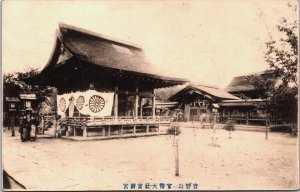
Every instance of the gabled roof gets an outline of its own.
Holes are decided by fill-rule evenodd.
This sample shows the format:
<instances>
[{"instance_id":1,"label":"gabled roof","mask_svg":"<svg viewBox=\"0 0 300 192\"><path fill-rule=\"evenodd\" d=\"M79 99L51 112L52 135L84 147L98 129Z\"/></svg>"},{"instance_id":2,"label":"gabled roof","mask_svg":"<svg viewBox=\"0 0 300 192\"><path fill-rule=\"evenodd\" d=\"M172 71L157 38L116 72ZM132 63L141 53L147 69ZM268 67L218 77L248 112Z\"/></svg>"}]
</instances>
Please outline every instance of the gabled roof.
<instances>
[{"instance_id":1,"label":"gabled roof","mask_svg":"<svg viewBox=\"0 0 300 192\"><path fill-rule=\"evenodd\" d=\"M170 77L165 76L162 72L153 65L152 65L147 61L143 50L138 45L119 40L83 29L62 23L60 23L57 33L57 37L54 50L48 63L40 74L44 75L56 67L60 67L67 63L72 58L76 58L87 63L108 69L114 70L120 73L125 72L161 81L165 81L172 85L182 84L188 81L186 79ZM32 81L37 82L38 78Z\"/></svg>"},{"instance_id":2,"label":"gabled roof","mask_svg":"<svg viewBox=\"0 0 300 192\"><path fill-rule=\"evenodd\" d=\"M184 88L171 97L170 96L169 100L174 101L176 101L185 96L185 94L190 93L195 93L201 95L203 95L208 98L213 99L220 99L218 100L228 99L232 100L239 99L241 99L227 92L222 90L217 87L213 86L198 84L190 84Z\"/></svg>"},{"instance_id":3,"label":"gabled roof","mask_svg":"<svg viewBox=\"0 0 300 192\"><path fill-rule=\"evenodd\" d=\"M250 83L247 79L247 77L249 77L253 75L256 76L261 76L261 75L273 73L272 71L268 70L269 71L265 71L253 73L247 74L240 76L234 77L227 87L226 86L225 91L230 92L228 93L243 92L252 91L256 91L257 89L254 85L250 84Z\"/></svg>"}]
</instances>

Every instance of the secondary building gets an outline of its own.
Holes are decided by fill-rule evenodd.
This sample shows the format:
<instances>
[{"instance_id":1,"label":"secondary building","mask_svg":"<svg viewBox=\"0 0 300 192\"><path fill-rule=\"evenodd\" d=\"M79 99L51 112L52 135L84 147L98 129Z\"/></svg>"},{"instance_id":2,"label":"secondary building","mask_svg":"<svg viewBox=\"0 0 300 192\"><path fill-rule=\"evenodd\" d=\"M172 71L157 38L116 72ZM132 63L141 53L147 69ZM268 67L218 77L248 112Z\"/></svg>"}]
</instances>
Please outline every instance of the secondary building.
<instances>
[{"instance_id":1,"label":"secondary building","mask_svg":"<svg viewBox=\"0 0 300 192\"><path fill-rule=\"evenodd\" d=\"M210 122L211 118L212 110L213 108L218 109L219 107L218 103L224 100L236 100L241 99L218 88L214 86L201 84L189 84L185 87L179 91L169 98L170 101L174 101L178 102L178 107L183 110L183 121L197 121Z\"/></svg>"}]
</instances>

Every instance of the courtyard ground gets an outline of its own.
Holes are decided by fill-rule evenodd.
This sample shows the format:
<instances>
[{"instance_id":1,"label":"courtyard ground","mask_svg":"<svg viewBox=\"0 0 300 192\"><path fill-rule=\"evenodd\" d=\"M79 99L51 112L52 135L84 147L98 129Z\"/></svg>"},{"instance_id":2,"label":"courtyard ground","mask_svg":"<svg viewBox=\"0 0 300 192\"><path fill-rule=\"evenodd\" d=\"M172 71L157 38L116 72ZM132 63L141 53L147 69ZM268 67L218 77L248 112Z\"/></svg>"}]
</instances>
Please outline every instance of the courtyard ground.
<instances>
[{"instance_id":1,"label":"courtyard ground","mask_svg":"<svg viewBox=\"0 0 300 192\"><path fill-rule=\"evenodd\" d=\"M190 185L192 189L204 190L257 189L298 189L299 183L298 139L283 133L269 133L269 140L265 140L264 132L233 131L232 139L228 139L228 132L222 129L216 129L217 143L220 147L210 146L212 130L208 129L186 128L182 127L182 134L178 136L179 148L179 177L175 177L175 161L173 136L166 135L135 138L78 142L61 139L40 139L36 142L21 142L19 136L11 137L9 131L3 132L2 149L3 167L11 176L30 190L86 190L99 189L120 190L133 187L138 190L138 184L142 184L142 189L167 189L167 184L172 184L171 189L188 189Z\"/></svg>"}]
</instances>

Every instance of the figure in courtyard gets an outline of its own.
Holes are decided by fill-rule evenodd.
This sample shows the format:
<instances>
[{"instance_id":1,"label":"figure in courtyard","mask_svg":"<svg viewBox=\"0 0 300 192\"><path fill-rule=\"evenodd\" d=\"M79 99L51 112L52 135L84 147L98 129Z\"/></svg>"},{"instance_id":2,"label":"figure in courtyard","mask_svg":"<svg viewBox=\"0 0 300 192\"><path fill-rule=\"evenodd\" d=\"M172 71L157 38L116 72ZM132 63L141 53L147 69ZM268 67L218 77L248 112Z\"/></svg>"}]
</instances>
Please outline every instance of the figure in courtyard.
<instances>
[{"instance_id":1,"label":"figure in courtyard","mask_svg":"<svg viewBox=\"0 0 300 192\"><path fill-rule=\"evenodd\" d=\"M23 116L20 122L20 126L19 130L20 136L22 142L26 141L28 137L27 136L28 130L27 132L29 124L26 117L27 116Z\"/></svg>"},{"instance_id":2,"label":"figure in courtyard","mask_svg":"<svg viewBox=\"0 0 300 192\"><path fill-rule=\"evenodd\" d=\"M34 141L36 141L37 133L37 126L38 124L37 119L33 116L32 116L30 121L29 122L29 140Z\"/></svg>"}]
</instances>

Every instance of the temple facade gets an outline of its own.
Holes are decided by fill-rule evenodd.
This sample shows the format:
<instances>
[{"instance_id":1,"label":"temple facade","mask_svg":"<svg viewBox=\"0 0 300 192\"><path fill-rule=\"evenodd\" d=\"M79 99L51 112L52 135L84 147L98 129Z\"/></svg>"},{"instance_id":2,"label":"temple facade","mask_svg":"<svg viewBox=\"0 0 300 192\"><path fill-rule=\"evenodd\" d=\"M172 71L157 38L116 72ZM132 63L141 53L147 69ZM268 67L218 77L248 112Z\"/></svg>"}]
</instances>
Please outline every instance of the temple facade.
<instances>
[{"instance_id":1,"label":"temple facade","mask_svg":"<svg viewBox=\"0 0 300 192\"><path fill-rule=\"evenodd\" d=\"M170 101L174 101L178 102L178 108L183 110L183 121L200 121L208 123L211 121L212 110L214 109L219 110L219 104L222 100L235 100L239 99L239 98L218 88L214 86L201 84L189 84L169 98Z\"/></svg>"},{"instance_id":2,"label":"temple facade","mask_svg":"<svg viewBox=\"0 0 300 192\"><path fill-rule=\"evenodd\" d=\"M155 114L155 98L154 89L182 84L188 81L184 79L163 76L163 74L146 60L142 48L134 44L122 41L69 25L61 23L57 32L54 49L48 63L40 73L27 79L27 83L56 87L58 91L57 100L57 113L58 125L60 125L62 134L66 136L78 136L87 137L91 136L110 137L120 137L126 135L143 135L152 134L159 131L160 119ZM150 100L151 108L151 113L145 116L143 110L143 104L146 100Z\"/></svg>"}]
</instances>

